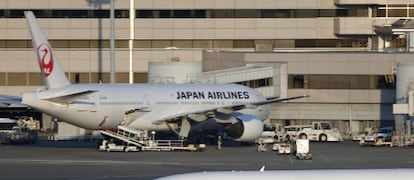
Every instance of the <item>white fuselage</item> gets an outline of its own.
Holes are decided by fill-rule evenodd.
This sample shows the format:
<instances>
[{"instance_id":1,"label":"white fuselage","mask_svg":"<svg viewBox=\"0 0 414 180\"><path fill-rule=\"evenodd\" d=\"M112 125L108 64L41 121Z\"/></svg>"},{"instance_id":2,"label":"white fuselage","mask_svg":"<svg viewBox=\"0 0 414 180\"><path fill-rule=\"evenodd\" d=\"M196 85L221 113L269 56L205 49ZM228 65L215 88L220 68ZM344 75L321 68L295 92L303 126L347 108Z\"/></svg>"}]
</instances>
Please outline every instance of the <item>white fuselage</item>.
<instances>
[{"instance_id":1,"label":"white fuselage","mask_svg":"<svg viewBox=\"0 0 414 180\"><path fill-rule=\"evenodd\" d=\"M138 129L159 130L167 130L168 126L163 121L199 112L201 113L215 110L219 108L264 101L265 99L260 93L250 88L244 86L231 84L74 84L60 88L48 90L40 90L23 94L23 103L35 109L39 110L59 119L83 128L92 129L100 129L113 128L122 123L126 123L130 126ZM266 119L269 113L268 105L251 108L247 108L240 110L241 112L254 115L261 120ZM76 99L72 99L66 102L62 99L54 99L50 97L57 97L79 91L95 91Z\"/></svg>"},{"instance_id":2,"label":"white fuselage","mask_svg":"<svg viewBox=\"0 0 414 180\"><path fill-rule=\"evenodd\" d=\"M212 180L223 180L234 179L241 180L264 179L298 180L391 180L404 180L411 179L414 175L414 169L328 169L324 170L279 170L257 171L223 171L201 172L190 173L180 174L159 178L156 180Z\"/></svg>"}]
</instances>

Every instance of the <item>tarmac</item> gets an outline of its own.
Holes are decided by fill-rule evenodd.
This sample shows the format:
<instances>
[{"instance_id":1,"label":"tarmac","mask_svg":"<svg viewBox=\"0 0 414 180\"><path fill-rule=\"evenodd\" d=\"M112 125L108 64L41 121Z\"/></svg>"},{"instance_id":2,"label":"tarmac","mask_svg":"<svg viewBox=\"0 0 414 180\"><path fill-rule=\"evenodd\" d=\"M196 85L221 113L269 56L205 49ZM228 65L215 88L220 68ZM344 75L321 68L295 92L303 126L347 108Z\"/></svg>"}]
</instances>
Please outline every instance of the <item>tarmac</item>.
<instances>
[{"instance_id":1,"label":"tarmac","mask_svg":"<svg viewBox=\"0 0 414 180\"><path fill-rule=\"evenodd\" d=\"M267 152L257 152L257 145L240 146L229 142L224 142L221 150L210 144L204 152L188 152L184 151L164 152L100 152L97 148L97 142L59 141L41 141L32 145L0 145L0 165L1 179L99 179L152 179L180 173L211 171L234 171L258 170L264 165L266 170L289 170L312 169L372 169L395 168L414 168L414 148L408 147L360 147L357 142L347 141L335 143L326 143L310 142L310 149L313 156L312 160L300 160L292 155L279 155L269 147Z\"/></svg>"}]
</instances>

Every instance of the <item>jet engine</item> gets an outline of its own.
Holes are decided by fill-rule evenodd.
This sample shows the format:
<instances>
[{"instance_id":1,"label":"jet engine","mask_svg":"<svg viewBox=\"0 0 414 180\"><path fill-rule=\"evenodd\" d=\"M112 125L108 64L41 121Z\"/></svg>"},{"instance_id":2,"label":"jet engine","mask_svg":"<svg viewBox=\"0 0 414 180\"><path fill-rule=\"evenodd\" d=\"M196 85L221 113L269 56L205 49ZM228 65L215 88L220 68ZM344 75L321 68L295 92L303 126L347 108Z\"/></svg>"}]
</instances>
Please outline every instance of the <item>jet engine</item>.
<instances>
[{"instance_id":1,"label":"jet engine","mask_svg":"<svg viewBox=\"0 0 414 180\"><path fill-rule=\"evenodd\" d=\"M238 120L234 123L225 125L224 130L226 134L232 138L237 141L242 141L244 142L253 141L260 137L262 133L263 129L263 122L256 117L256 116L249 114L240 114L234 117Z\"/></svg>"}]
</instances>

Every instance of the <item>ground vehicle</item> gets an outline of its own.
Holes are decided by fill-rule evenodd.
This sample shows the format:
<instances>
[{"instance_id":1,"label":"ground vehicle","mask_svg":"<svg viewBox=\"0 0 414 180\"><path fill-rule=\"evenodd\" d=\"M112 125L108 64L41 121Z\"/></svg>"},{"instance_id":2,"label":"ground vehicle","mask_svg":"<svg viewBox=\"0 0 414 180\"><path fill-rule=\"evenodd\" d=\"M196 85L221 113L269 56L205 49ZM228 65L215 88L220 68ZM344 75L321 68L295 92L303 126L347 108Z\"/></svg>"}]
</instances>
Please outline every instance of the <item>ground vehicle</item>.
<instances>
[{"instance_id":1,"label":"ground vehicle","mask_svg":"<svg viewBox=\"0 0 414 180\"><path fill-rule=\"evenodd\" d=\"M301 130L297 132L297 139L308 139L312 141L319 141L323 142L330 141L343 141L343 139L338 130L334 129L331 124L330 122L313 122L311 126L305 127Z\"/></svg>"},{"instance_id":2,"label":"ground vehicle","mask_svg":"<svg viewBox=\"0 0 414 180\"><path fill-rule=\"evenodd\" d=\"M295 156L299 159L303 160L307 160L312 159L312 155L310 154L309 145L309 140L307 139L299 139L297 140L296 141L296 152Z\"/></svg>"},{"instance_id":3,"label":"ground vehicle","mask_svg":"<svg viewBox=\"0 0 414 180\"><path fill-rule=\"evenodd\" d=\"M0 130L0 143L5 144L24 143L34 143L36 142L38 137L37 134L37 133L26 127L16 126L15 125L12 129L8 130Z\"/></svg>"},{"instance_id":4,"label":"ground vehicle","mask_svg":"<svg viewBox=\"0 0 414 180\"><path fill-rule=\"evenodd\" d=\"M393 128L391 127L384 127L376 130L372 133L367 133L362 135L361 138L360 142L359 144L363 146L364 145L375 145L380 146L388 144L388 145L392 146L392 144Z\"/></svg>"},{"instance_id":5,"label":"ground vehicle","mask_svg":"<svg viewBox=\"0 0 414 180\"><path fill-rule=\"evenodd\" d=\"M290 154L291 152L291 145L288 143L283 143L279 144L278 150L278 154Z\"/></svg>"},{"instance_id":6,"label":"ground vehicle","mask_svg":"<svg viewBox=\"0 0 414 180\"><path fill-rule=\"evenodd\" d=\"M297 136L303 131L303 129L307 128L311 128L311 125L293 125L289 126L285 126L284 130L284 134L283 138L287 140L292 141L296 140Z\"/></svg>"},{"instance_id":7,"label":"ground vehicle","mask_svg":"<svg viewBox=\"0 0 414 180\"><path fill-rule=\"evenodd\" d=\"M281 137L282 130L282 126L279 124L264 124L263 129L263 131L261 135L255 142L258 143L260 142L265 144L269 144L274 143L280 140L282 136Z\"/></svg>"}]
</instances>

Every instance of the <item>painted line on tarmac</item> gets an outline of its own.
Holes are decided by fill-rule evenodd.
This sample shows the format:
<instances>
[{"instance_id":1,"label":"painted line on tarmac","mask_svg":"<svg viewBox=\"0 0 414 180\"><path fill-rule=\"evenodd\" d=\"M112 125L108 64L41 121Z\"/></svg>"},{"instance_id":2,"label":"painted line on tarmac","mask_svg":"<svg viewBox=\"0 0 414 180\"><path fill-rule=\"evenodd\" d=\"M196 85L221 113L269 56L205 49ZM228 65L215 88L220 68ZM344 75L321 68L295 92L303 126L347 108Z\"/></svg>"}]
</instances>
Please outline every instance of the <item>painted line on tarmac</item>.
<instances>
[{"instance_id":1,"label":"painted line on tarmac","mask_svg":"<svg viewBox=\"0 0 414 180\"><path fill-rule=\"evenodd\" d=\"M82 165L161 165L180 166L195 165L191 162L158 162L150 161L152 162L144 161L130 161L108 160L59 160L53 159L55 160L41 159L0 159L0 164L11 164L9 163L18 164L42 164L65 165L71 164ZM197 165L202 166L242 166L255 164L253 163L197 163ZM277 165L280 163L266 163L264 164L273 165Z\"/></svg>"}]
</instances>

